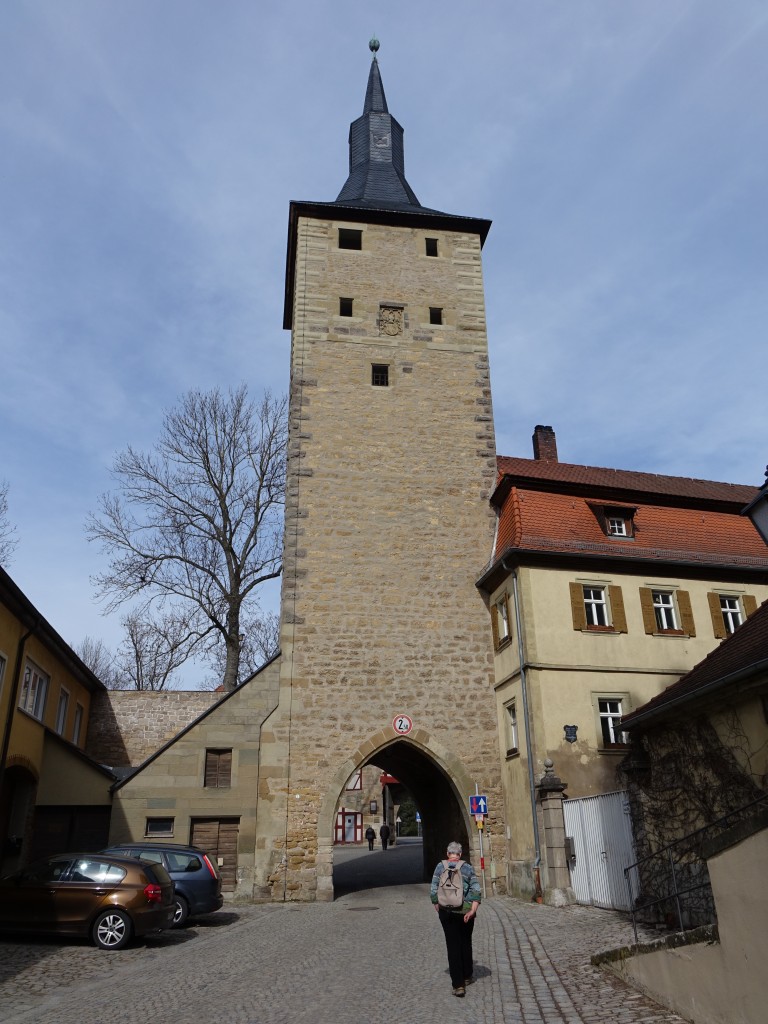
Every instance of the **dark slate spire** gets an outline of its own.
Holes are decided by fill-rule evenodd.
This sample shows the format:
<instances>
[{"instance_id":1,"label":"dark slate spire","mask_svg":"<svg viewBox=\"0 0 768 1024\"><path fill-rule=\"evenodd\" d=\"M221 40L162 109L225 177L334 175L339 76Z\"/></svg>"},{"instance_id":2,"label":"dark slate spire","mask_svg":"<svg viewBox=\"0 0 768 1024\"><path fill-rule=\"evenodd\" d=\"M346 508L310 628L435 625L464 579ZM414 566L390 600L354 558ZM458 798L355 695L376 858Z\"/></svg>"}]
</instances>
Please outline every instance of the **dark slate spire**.
<instances>
[{"instance_id":1,"label":"dark slate spire","mask_svg":"<svg viewBox=\"0 0 768 1024\"><path fill-rule=\"evenodd\" d=\"M369 45L374 54L368 79L363 114L351 124L349 136L350 158L350 173L336 201L341 204L386 209L423 209L405 178L404 167L403 127L389 114L376 56L379 47L378 40L372 39Z\"/></svg>"}]
</instances>

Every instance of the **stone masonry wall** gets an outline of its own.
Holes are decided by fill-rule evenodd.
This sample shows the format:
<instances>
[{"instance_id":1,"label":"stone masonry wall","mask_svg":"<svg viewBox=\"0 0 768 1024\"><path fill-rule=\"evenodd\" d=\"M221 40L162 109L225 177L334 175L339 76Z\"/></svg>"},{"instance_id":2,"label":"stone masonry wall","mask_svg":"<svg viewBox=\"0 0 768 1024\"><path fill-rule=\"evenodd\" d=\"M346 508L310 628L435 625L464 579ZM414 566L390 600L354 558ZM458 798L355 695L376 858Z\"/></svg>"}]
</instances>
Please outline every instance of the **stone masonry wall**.
<instances>
[{"instance_id":1,"label":"stone masonry wall","mask_svg":"<svg viewBox=\"0 0 768 1024\"><path fill-rule=\"evenodd\" d=\"M94 760L111 767L137 766L214 704L222 694L208 691L108 691L94 696L88 728L87 752Z\"/></svg>"},{"instance_id":2,"label":"stone masonry wall","mask_svg":"<svg viewBox=\"0 0 768 1024\"><path fill-rule=\"evenodd\" d=\"M491 550L494 523L488 502L496 471L479 237L472 235L387 226L343 224L363 230L363 251L337 249L337 223L303 218L299 222L295 285L289 463L281 642L283 657L280 704L264 734L258 831L265 845L257 865L258 895L294 899L330 898L331 816L321 821L320 809L355 763L346 763L361 747L367 754L397 738L390 726L395 713L410 714L426 757L440 748L455 768L450 781L466 790L468 779L478 780L500 812L498 748L488 616L474 583ZM380 327L381 305L402 309L402 333L389 337ZM389 387L371 386L372 363L389 366ZM425 256L425 236L438 237L439 258ZM339 297L353 298L353 317L339 317ZM493 850L502 850L500 823L490 819ZM429 306L443 308L444 325L429 325Z\"/></svg>"}]
</instances>

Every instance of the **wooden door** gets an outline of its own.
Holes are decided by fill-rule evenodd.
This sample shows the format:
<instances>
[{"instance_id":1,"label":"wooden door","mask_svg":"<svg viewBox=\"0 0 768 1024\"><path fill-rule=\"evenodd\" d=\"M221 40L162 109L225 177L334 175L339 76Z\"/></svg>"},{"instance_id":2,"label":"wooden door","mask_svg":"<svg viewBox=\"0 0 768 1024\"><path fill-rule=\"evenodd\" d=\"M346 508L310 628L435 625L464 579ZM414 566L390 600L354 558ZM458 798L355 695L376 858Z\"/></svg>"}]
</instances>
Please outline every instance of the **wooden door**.
<instances>
[{"instance_id":1,"label":"wooden door","mask_svg":"<svg viewBox=\"0 0 768 1024\"><path fill-rule=\"evenodd\" d=\"M222 881L222 892L233 892L236 886L237 868L237 849L239 826L239 818L204 818L206 819L192 819L190 833L190 844L200 848L210 856L217 865Z\"/></svg>"}]
</instances>

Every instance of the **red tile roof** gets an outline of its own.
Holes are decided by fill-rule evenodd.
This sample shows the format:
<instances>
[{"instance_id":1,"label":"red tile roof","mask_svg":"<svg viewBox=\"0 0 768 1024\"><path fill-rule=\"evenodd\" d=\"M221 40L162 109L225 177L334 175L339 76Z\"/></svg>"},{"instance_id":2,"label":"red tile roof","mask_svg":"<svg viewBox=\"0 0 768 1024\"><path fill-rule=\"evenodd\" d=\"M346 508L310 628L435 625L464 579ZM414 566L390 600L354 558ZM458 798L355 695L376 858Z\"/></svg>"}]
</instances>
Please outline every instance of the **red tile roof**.
<instances>
[{"instance_id":1,"label":"red tile roof","mask_svg":"<svg viewBox=\"0 0 768 1024\"><path fill-rule=\"evenodd\" d=\"M622 720L630 728L658 715L664 710L693 699L703 691L715 688L719 682L726 686L728 681L746 677L752 673L768 673L768 602L766 602L733 634L724 640L706 658L664 691Z\"/></svg>"},{"instance_id":2,"label":"red tile roof","mask_svg":"<svg viewBox=\"0 0 768 1024\"><path fill-rule=\"evenodd\" d=\"M634 503L633 537L610 537L606 535L595 511L603 507L622 507L613 494L586 497L513 486L507 496L500 513L494 557L494 562L511 549L668 561L700 562L706 564L761 568L768 570L768 549L749 519L736 514L719 510Z\"/></svg>"},{"instance_id":3,"label":"red tile roof","mask_svg":"<svg viewBox=\"0 0 768 1024\"><path fill-rule=\"evenodd\" d=\"M496 459L499 475L492 501L500 514L492 564L514 549L565 554L707 564L748 569L768 569L768 549L748 518L739 514L759 490L749 486L648 473L594 467L542 460L501 456ZM625 507L634 510L633 537L608 537L600 517L602 508Z\"/></svg>"},{"instance_id":4,"label":"red tile roof","mask_svg":"<svg viewBox=\"0 0 768 1024\"><path fill-rule=\"evenodd\" d=\"M588 466L524 458L497 456L498 482L505 476L513 476L519 484L526 480L535 480L594 487L607 491L616 490L708 500L733 502L745 505L756 497L758 487L649 473Z\"/></svg>"}]
</instances>

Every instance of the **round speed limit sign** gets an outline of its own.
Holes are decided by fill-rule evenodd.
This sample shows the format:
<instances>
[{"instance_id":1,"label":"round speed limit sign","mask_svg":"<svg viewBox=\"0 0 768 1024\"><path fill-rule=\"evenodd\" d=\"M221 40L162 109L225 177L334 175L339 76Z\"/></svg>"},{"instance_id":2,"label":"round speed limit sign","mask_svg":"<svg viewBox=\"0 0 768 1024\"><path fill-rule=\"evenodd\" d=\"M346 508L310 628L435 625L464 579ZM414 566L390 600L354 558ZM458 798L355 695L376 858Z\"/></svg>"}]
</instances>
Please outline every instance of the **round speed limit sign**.
<instances>
[{"instance_id":1,"label":"round speed limit sign","mask_svg":"<svg viewBox=\"0 0 768 1024\"><path fill-rule=\"evenodd\" d=\"M406 715L396 715L392 723L394 729L398 734L406 735L413 729L413 723L410 717Z\"/></svg>"}]
</instances>

